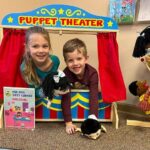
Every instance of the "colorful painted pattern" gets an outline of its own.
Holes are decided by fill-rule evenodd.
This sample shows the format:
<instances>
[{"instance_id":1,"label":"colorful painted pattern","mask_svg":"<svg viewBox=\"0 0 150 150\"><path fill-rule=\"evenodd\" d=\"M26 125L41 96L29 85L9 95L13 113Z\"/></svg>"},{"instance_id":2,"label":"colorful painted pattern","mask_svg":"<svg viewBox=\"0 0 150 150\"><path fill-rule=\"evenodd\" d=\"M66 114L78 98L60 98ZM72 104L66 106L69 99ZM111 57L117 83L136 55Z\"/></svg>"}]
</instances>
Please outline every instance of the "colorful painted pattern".
<instances>
[{"instance_id":1,"label":"colorful painted pattern","mask_svg":"<svg viewBox=\"0 0 150 150\"><path fill-rule=\"evenodd\" d=\"M111 17L115 20L120 24L133 23L135 15L135 0L110 0L110 17Z\"/></svg>"},{"instance_id":2,"label":"colorful painted pattern","mask_svg":"<svg viewBox=\"0 0 150 150\"><path fill-rule=\"evenodd\" d=\"M47 108L47 100L45 99L40 99L36 100L36 119L57 120L55 121L63 120L61 105L61 96L56 96L52 101L50 108ZM71 100L71 104L72 118L74 121L83 120L88 117L89 109L89 93L87 92L71 92L71 96L72 96ZM101 97L101 93L99 93L99 110L98 119L106 119L110 120L111 116L111 104L105 103L104 104Z\"/></svg>"},{"instance_id":3,"label":"colorful painted pattern","mask_svg":"<svg viewBox=\"0 0 150 150\"><path fill-rule=\"evenodd\" d=\"M6 15L3 19L1 24L5 26L12 26L27 27L31 26L36 25L42 26L51 29L51 28L60 29L81 29L92 30L90 29L99 30L111 30L113 31L118 30L118 26L116 22L111 18L107 17L99 16L94 15L84 10L77 7L66 5L58 4L54 4L56 5L49 5L35 9L35 10L29 12L13 13Z\"/></svg>"}]
</instances>

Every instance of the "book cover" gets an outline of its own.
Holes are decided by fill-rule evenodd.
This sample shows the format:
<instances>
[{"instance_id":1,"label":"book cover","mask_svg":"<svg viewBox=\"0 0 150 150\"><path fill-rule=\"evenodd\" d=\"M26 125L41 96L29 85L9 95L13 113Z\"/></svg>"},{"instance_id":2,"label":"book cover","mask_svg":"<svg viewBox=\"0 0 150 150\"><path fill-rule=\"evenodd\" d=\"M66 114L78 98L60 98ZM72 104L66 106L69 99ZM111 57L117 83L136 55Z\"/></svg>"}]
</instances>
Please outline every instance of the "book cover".
<instances>
[{"instance_id":1,"label":"book cover","mask_svg":"<svg viewBox=\"0 0 150 150\"><path fill-rule=\"evenodd\" d=\"M10 128L8 127L17 128L34 129L35 127L35 90L32 88L24 88L8 87L4 87L4 120L5 128Z\"/></svg>"}]
</instances>

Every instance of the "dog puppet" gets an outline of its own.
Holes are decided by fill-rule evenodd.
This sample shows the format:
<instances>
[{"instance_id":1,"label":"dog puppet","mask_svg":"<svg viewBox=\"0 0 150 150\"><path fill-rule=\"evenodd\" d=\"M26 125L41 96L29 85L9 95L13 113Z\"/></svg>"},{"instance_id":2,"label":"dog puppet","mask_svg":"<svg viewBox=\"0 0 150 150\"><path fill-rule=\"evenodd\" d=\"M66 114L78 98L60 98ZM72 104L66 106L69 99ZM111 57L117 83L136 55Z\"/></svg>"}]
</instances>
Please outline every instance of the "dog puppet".
<instances>
[{"instance_id":1,"label":"dog puppet","mask_svg":"<svg viewBox=\"0 0 150 150\"><path fill-rule=\"evenodd\" d=\"M90 139L91 139L95 140L99 138L101 134L101 132L107 132L106 128L102 125L100 123L96 117L96 116L92 114L93 115L89 115L87 119L82 122L81 127L76 129L76 131L77 131L81 132L81 136L82 135Z\"/></svg>"},{"instance_id":2,"label":"dog puppet","mask_svg":"<svg viewBox=\"0 0 150 150\"><path fill-rule=\"evenodd\" d=\"M70 90L71 85L69 81L65 75L63 71L59 70L57 72L53 72L47 75L42 83L42 87L44 95L44 96L48 98L48 100L47 107L49 107L54 96L63 95L69 92Z\"/></svg>"}]
</instances>

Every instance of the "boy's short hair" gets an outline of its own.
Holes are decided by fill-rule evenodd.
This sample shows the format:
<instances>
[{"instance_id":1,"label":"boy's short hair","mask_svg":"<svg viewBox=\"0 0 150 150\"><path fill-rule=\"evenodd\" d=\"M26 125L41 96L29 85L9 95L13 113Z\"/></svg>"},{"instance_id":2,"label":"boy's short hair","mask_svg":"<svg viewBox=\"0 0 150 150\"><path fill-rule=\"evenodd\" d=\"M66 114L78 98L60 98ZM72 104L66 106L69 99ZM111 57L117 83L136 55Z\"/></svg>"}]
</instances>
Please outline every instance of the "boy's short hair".
<instances>
[{"instance_id":1,"label":"boy's short hair","mask_svg":"<svg viewBox=\"0 0 150 150\"><path fill-rule=\"evenodd\" d=\"M81 40L77 38L76 38L69 40L64 44L63 49L63 56L66 61L66 53L68 53L72 52L77 49L79 52L83 53L84 56L87 56L87 49L85 43Z\"/></svg>"}]
</instances>

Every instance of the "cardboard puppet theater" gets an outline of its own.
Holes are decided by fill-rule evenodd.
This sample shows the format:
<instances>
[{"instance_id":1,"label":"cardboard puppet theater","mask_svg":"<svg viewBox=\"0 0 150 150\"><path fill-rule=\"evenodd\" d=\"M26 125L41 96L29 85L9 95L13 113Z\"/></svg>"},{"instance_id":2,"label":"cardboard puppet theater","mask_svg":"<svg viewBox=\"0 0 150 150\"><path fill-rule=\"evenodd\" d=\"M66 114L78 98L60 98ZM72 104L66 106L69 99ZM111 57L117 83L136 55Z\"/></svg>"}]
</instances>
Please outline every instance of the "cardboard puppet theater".
<instances>
[{"instance_id":1,"label":"cardboard puppet theater","mask_svg":"<svg viewBox=\"0 0 150 150\"><path fill-rule=\"evenodd\" d=\"M126 92L125 87L120 68L118 54L118 47L116 39L118 29L118 25L113 19L108 17L98 16L91 14L84 10L77 7L66 5L61 5L58 4L54 5L50 5L41 7L29 12L13 13L6 15L1 22L2 26L1 30L3 30L3 37L0 48L1 63L0 78L2 82L0 82L0 98L3 99L3 86L18 87L27 87L22 78L18 68L20 64L23 53L24 45L23 46L24 41L25 29L29 27L37 25L44 27L51 32L54 32L59 34L72 33L76 34L76 32L81 33L91 34L95 33L97 37L97 43L98 47L97 51L99 60L98 61L99 65L98 67L98 71L100 75L101 93L99 93L99 112L98 119L102 121L112 121L113 115L113 110L112 106L113 102L124 100L126 99ZM40 99L36 100L36 121L50 121L54 120L59 121L63 120L62 116L61 107L61 98L62 97L58 96L53 99L50 109L46 107L45 99ZM75 90L71 92L72 97L71 108L72 112L72 116L74 121L81 121L88 117L89 103L89 98L88 91L82 90ZM11 46L11 45L13 45L13 52Z\"/></svg>"}]
</instances>

